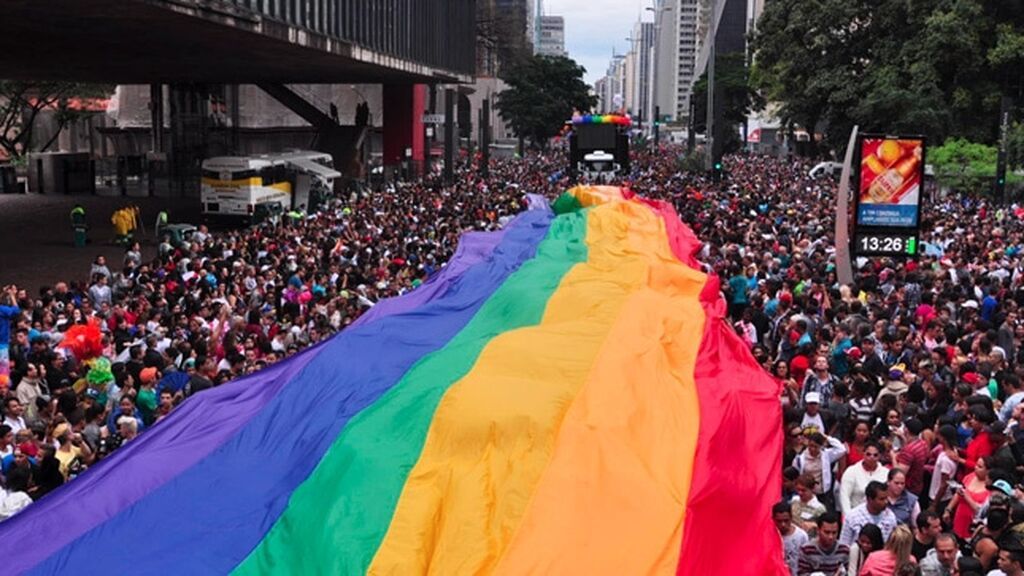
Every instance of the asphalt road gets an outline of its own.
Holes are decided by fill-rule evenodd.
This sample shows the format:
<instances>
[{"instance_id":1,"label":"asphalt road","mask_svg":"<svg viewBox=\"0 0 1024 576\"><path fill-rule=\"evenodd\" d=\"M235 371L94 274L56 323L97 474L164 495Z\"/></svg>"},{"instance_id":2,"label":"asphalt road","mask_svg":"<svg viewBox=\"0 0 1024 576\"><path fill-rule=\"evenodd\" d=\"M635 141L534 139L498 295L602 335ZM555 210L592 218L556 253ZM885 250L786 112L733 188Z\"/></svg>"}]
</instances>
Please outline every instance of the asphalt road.
<instances>
[{"instance_id":1,"label":"asphalt road","mask_svg":"<svg viewBox=\"0 0 1024 576\"><path fill-rule=\"evenodd\" d=\"M131 197L28 195L0 195L0 286L14 283L35 295L41 286L50 285L58 281L86 281L91 262L100 254L105 256L112 270L121 265L125 248L113 243L114 232L110 219L115 210L131 204L139 205L146 234L135 236L142 242L144 260L156 255L156 241L152 233L157 213L162 209L169 210L170 222L198 223L200 207L197 198ZM91 242L84 248L74 248L69 211L79 202L85 209L91 228L89 235Z\"/></svg>"}]
</instances>

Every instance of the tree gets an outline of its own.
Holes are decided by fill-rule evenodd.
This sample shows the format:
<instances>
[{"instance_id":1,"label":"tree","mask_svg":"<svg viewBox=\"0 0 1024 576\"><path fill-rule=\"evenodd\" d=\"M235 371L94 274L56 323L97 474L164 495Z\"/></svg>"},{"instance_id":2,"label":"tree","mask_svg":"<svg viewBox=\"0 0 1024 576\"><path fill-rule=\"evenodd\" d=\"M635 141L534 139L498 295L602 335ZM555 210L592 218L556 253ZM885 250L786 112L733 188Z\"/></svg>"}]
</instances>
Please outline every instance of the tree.
<instances>
[{"instance_id":1,"label":"tree","mask_svg":"<svg viewBox=\"0 0 1024 576\"><path fill-rule=\"evenodd\" d=\"M745 62L745 56L741 53L730 53L718 57L716 61L716 77L715 81L718 86L716 96L722 98L723 122L732 127L736 127L745 122L750 113L764 106L764 102L760 95L750 84L749 70ZM706 131L708 78L705 71L694 85L691 97L696 99L694 103L694 128L696 132ZM726 131L730 138L724 145L723 150L728 153L738 150L742 146L736 129Z\"/></svg>"},{"instance_id":2,"label":"tree","mask_svg":"<svg viewBox=\"0 0 1024 576\"><path fill-rule=\"evenodd\" d=\"M1007 135L1008 145L1007 151L1008 153L1008 167L1015 170L1024 168L1024 124L1015 121L1010 127Z\"/></svg>"},{"instance_id":3,"label":"tree","mask_svg":"<svg viewBox=\"0 0 1024 576\"><path fill-rule=\"evenodd\" d=\"M983 192L991 189L996 172L997 152L996 147L972 142L958 138L951 138L941 146L928 151L928 161L933 167L938 184L958 192Z\"/></svg>"},{"instance_id":4,"label":"tree","mask_svg":"<svg viewBox=\"0 0 1024 576\"><path fill-rule=\"evenodd\" d=\"M572 115L574 110L589 111L597 104L597 98L590 94L589 86L583 80L585 69L569 58L534 55L508 70L503 78L510 87L497 95L496 106L500 115L520 137L528 138L535 147L546 148L549 140L560 132L564 124Z\"/></svg>"},{"instance_id":5,"label":"tree","mask_svg":"<svg viewBox=\"0 0 1024 576\"><path fill-rule=\"evenodd\" d=\"M829 123L844 123L848 112L860 98L855 89L861 83L870 49L866 23L871 21L872 9L865 0L775 0L766 4L752 39L751 47L755 53L750 80L766 100L779 104L780 119L788 131L798 124L813 133L822 121Z\"/></svg>"},{"instance_id":6,"label":"tree","mask_svg":"<svg viewBox=\"0 0 1024 576\"><path fill-rule=\"evenodd\" d=\"M751 41L755 56L753 81L768 100L779 103L783 121L826 132L828 142L835 151L842 151L852 125L859 125L862 131L920 133L939 143L952 136L992 145L997 137L999 104L1002 95L1024 95L1024 4L989 0L777 0L767 4Z\"/></svg>"},{"instance_id":7,"label":"tree","mask_svg":"<svg viewBox=\"0 0 1024 576\"><path fill-rule=\"evenodd\" d=\"M0 80L0 148L9 157L17 159L34 150L45 151L54 143L64 127L80 118L84 113L72 106L73 100L85 98L105 98L113 92L113 86L62 82L31 82ZM53 110L57 129L48 141L41 144L33 141L37 118L45 110Z\"/></svg>"}]
</instances>

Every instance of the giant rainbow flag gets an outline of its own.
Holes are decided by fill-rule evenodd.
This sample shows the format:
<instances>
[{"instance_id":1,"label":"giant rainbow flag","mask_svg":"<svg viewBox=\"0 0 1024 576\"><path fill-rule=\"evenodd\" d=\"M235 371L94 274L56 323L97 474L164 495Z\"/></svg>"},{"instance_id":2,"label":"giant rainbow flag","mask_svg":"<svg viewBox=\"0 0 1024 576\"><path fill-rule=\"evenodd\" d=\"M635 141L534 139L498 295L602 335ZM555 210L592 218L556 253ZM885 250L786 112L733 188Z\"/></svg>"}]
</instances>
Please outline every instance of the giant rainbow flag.
<instances>
[{"instance_id":1,"label":"giant rainbow flag","mask_svg":"<svg viewBox=\"0 0 1024 576\"><path fill-rule=\"evenodd\" d=\"M346 574L763 575L784 574L780 538L769 517L780 492L781 414L777 387L758 367L723 317L717 279L700 272L694 256L699 243L668 205L635 198L627 191L603 187L574 189L545 209L526 210L499 233L469 233L445 271L409 295L381 303L347 330L296 357L188 400L168 418L77 479L0 525L0 558L5 574Z\"/></svg>"}]
</instances>

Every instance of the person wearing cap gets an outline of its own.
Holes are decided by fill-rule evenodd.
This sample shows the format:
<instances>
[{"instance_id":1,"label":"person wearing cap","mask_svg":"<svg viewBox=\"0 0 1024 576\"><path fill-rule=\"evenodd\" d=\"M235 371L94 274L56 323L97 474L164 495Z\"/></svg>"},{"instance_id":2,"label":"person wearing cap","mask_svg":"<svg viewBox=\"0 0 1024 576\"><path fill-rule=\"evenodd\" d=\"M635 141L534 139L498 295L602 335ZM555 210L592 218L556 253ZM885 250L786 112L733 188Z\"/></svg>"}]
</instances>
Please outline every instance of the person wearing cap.
<instances>
[{"instance_id":1,"label":"person wearing cap","mask_svg":"<svg viewBox=\"0 0 1024 576\"><path fill-rule=\"evenodd\" d=\"M87 466L92 462L93 453L87 442L84 442L81 434L73 431L70 425L66 423L61 423L54 430L52 436L60 444L55 455L60 464L60 472L66 481L75 466Z\"/></svg>"},{"instance_id":2,"label":"person wearing cap","mask_svg":"<svg viewBox=\"0 0 1024 576\"><path fill-rule=\"evenodd\" d=\"M804 409L804 413L801 420L801 429L805 432L812 432L827 433L830 429L827 425L821 409L822 396L817 392L810 392L805 396Z\"/></svg>"},{"instance_id":3,"label":"person wearing cap","mask_svg":"<svg viewBox=\"0 0 1024 576\"><path fill-rule=\"evenodd\" d=\"M881 382L886 373L886 368L878 349L875 338L871 335L861 339L859 348L862 355L861 361L864 373L870 376Z\"/></svg>"},{"instance_id":4,"label":"person wearing cap","mask_svg":"<svg viewBox=\"0 0 1024 576\"><path fill-rule=\"evenodd\" d=\"M866 487L873 482L879 482L884 483L888 482L889 469L881 464L882 448L877 442L872 441L866 444L863 454L863 459L845 470L841 478L839 496L839 510L847 514L856 507L864 502Z\"/></svg>"},{"instance_id":5,"label":"person wearing cap","mask_svg":"<svg viewBox=\"0 0 1024 576\"><path fill-rule=\"evenodd\" d=\"M877 414L882 408L882 399L888 396L893 396L898 400L909 388L909 384L904 380L913 374L908 375L905 364L898 364L889 369L888 378L885 386L879 393L874 404L873 409Z\"/></svg>"},{"instance_id":6,"label":"person wearing cap","mask_svg":"<svg viewBox=\"0 0 1024 576\"><path fill-rule=\"evenodd\" d=\"M149 367L143 369L140 373L140 388L136 395L135 403L139 410L144 424L148 426L152 424L155 418L155 412L157 408L157 398L155 388L159 374L156 367Z\"/></svg>"}]
</instances>

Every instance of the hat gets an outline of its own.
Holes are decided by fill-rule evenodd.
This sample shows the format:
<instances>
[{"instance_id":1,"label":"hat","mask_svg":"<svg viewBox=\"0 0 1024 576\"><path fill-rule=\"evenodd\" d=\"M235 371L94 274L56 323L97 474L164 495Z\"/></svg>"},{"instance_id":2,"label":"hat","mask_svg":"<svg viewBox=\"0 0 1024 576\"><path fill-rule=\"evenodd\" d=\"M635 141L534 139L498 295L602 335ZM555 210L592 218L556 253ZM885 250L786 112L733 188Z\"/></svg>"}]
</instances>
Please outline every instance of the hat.
<instances>
[{"instance_id":1,"label":"hat","mask_svg":"<svg viewBox=\"0 0 1024 576\"><path fill-rule=\"evenodd\" d=\"M146 384L151 383L155 381L157 377L157 369L154 367L148 367L140 371L140 379L141 383Z\"/></svg>"},{"instance_id":2,"label":"hat","mask_svg":"<svg viewBox=\"0 0 1024 576\"><path fill-rule=\"evenodd\" d=\"M856 361L861 359L863 355L862 351L857 347L851 347L846 351L846 355Z\"/></svg>"},{"instance_id":3,"label":"hat","mask_svg":"<svg viewBox=\"0 0 1024 576\"><path fill-rule=\"evenodd\" d=\"M894 367L890 367L889 376L892 379L897 379L901 378L906 371L906 367L903 363L892 366Z\"/></svg>"},{"instance_id":4,"label":"hat","mask_svg":"<svg viewBox=\"0 0 1024 576\"><path fill-rule=\"evenodd\" d=\"M995 481L992 485L992 487L997 489L1009 496L1013 496L1013 489L1009 483L1005 480L1001 479Z\"/></svg>"},{"instance_id":5,"label":"hat","mask_svg":"<svg viewBox=\"0 0 1024 576\"><path fill-rule=\"evenodd\" d=\"M974 300L968 300L961 304L962 309L963 308L977 309L979 307L978 303Z\"/></svg>"},{"instance_id":6,"label":"hat","mask_svg":"<svg viewBox=\"0 0 1024 576\"><path fill-rule=\"evenodd\" d=\"M967 372L961 376L961 380L966 383L970 385L974 386L978 385L981 381L980 375L975 372Z\"/></svg>"},{"instance_id":7,"label":"hat","mask_svg":"<svg viewBox=\"0 0 1024 576\"><path fill-rule=\"evenodd\" d=\"M820 404L820 394L817 392L808 392L805 397L805 404Z\"/></svg>"},{"instance_id":8,"label":"hat","mask_svg":"<svg viewBox=\"0 0 1024 576\"><path fill-rule=\"evenodd\" d=\"M19 450L24 454L30 457L34 457L38 456L38 448L35 443L28 441L24 442L18 446Z\"/></svg>"}]
</instances>

